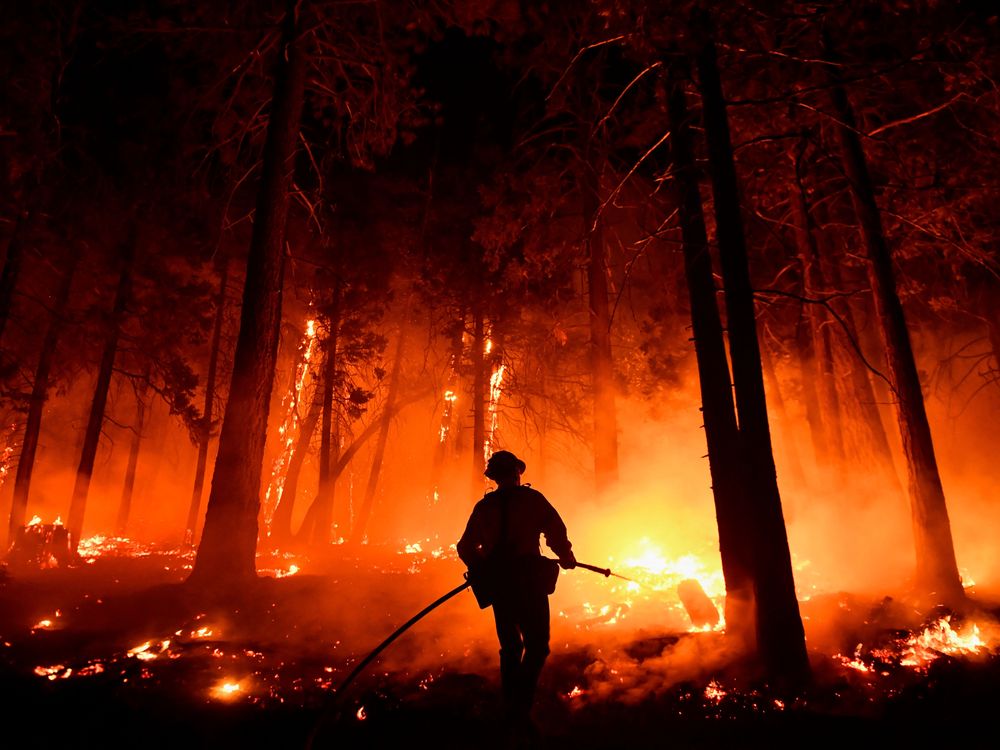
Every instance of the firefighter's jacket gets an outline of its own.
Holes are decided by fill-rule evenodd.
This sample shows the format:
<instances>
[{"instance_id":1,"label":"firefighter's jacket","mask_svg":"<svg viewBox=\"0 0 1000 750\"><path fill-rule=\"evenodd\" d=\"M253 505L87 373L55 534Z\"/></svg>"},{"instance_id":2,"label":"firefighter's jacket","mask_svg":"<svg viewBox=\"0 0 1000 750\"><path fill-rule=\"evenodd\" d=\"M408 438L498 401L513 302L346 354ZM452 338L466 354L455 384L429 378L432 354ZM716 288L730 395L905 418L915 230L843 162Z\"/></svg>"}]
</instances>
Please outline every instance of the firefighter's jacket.
<instances>
[{"instance_id":1,"label":"firefighter's jacket","mask_svg":"<svg viewBox=\"0 0 1000 750\"><path fill-rule=\"evenodd\" d=\"M540 556L540 535L544 534L546 545L562 560L570 555L572 546L567 537L566 527L556 510L539 491L525 485L494 490L486 494L475 506L462 536L456 546L459 557L471 569L491 555L501 540L505 556L520 557ZM504 526L504 512L507 520ZM501 507L506 503L506 511ZM500 540L503 532L505 539Z\"/></svg>"}]
</instances>

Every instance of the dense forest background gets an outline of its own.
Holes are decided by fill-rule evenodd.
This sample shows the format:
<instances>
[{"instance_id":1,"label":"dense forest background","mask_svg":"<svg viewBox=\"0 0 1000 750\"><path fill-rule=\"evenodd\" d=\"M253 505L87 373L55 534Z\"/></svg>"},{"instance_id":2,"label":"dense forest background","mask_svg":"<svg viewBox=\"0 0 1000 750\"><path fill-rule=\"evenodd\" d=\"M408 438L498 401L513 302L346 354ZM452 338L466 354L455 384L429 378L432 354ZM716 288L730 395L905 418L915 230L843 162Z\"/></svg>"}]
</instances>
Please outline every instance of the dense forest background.
<instances>
[{"instance_id":1,"label":"dense forest background","mask_svg":"<svg viewBox=\"0 0 1000 750\"><path fill-rule=\"evenodd\" d=\"M19 6L3 23L0 210L0 491L11 545L33 517L67 524L72 547L97 534L197 546L192 581L236 585L255 576L255 554L267 548L323 555L335 544L452 543L485 485L481 470L491 449L509 448L525 459L529 480L557 505L586 557L621 559L650 538L673 555L722 556L728 626L753 625L766 663L787 677L805 669L796 591L906 589L955 606L970 585L995 583L1000 387L998 15L981 3L430 2L159 2L40 2Z\"/></svg>"}]
</instances>

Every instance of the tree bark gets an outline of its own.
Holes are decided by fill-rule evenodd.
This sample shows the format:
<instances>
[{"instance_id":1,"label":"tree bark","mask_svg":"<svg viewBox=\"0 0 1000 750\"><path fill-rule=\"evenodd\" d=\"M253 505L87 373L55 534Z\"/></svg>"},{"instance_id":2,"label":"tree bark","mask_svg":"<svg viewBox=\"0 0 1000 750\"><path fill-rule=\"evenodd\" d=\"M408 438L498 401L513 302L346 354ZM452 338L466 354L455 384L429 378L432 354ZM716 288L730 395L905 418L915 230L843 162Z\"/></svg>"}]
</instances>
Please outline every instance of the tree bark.
<instances>
[{"instance_id":1,"label":"tree bark","mask_svg":"<svg viewBox=\"0 0 1000 750\"><path fill-rule=\"evenodd\" d=\"M351 531L351 542L360 543L364 540L368 523L373 507L392 418L399 388L405 341L405 328L401 327L385 405L379 429L378 439L362 505Z\"/></svg>"},{"instance_id":2,"label":"tree bark","mask_svg":"<svg viewBox=\"0 0 1000 750\"><path fill-rule=\"evenodd\" d=\"M727 357L699 186L700 180L694 157L689 114L680 77L685 71L677 71L668 83L668 111L674 172L674 191L682 233L684 264L691 310L692 330L697 363L709 464L719 537L719 548L726 588L725 618L728 632L751 646L753 642L753 620L752 557L746 530L745 466L740 444Z\"/></svg>"},{"instance_id":3,"label":"tree bark","mask_svg":"<svg viewBox=\"0 0 1000 750\"><path fill-rule=\"evenodd\" d=\"M765 343L760 347L762 371L766 384L770 385L770 395L773 401L779 424L788 424L787 410L780 383L776 373L770 351ZM806 478L794 439L790 440L785 439L780 441L780 453L784 455L786 464L795 481L803 484Z\"/></svg>"},{"instance_id":4,"label":"tree bark","mask_svg":"<svg viewBox=\"0 0 1000 750\"><path fill-rule=\"evenodd\" d=\"M830 103L838 123L834 128L866 251L870 281L887 356L890 376L897 401L896 410L903 449L907 462L912 521L916 552L916 585L923 593L946 604L957 604L964 601L964 593L958 571L947 508L915 360L903 309L897 293L891 253L885 237L864 150L858 134L855 117L844 87L831 72L834 84L830 90Z\"/></svg>"},{"instance_id":5,"label":"tree bark","mask_svg":"<svg viewBox=\"0 0 1000 750\"><path fill-rule=\"evenodd\" d=\"M583 231L584 253L587 260L587 271L590 337L590 363L593 398L593 438L595 481L598 492L606 491L618 478L617 422L613 365L610 334L611 324L607 275L607 253L602 222L598 214L600 202L599 181L594 169L593 158L587 153L580 168L584 226Z\"/></svg>"},{"instance_id":6,"label":"tree bark","mask_svg":"<svg viewBox=\"0 0 1000 750\"><path fill-rule=\"evenodd\" d=\"M737 179L726 110L713 38L708 33L702 38L697 61L713 188L717 233L725 292L727 321L741 443L747 463L750 497L753 507L751 532L754 540L757 647L766 670L774 680L796 686L810 680L811 673L796 593L791 560L774 463L763 382L753 296L743 230Z\"/></svg>"},{"instance_id":7,"label":"tree bark","mask_svg":"<svg viewBox=\"0 0 1000 750\"><path fill-rule=\"evenodd\" d=\"M284 22L250 248L248 256L240 324L229 397L224 414L203 534L190 580L197 583L222 587L243 585L257 576L255 563L260 502L260 484L281 317L285 233L291 180L304 96L306 69L301 9L297 0L289 0Z\"/></svg>"},{"instance_id":8,"label":"tree bark","mask_svg":"<svg viewBox=\"0 0 1000 750\"><path fill-rule=\"evenodd\" d=\"M75 549L82 533L89 489L105 414L105 410L119 339L127 305L131 294L133 266L137 250L137 228L133 222L128 238L122 247L122 257L118 283L105 341L84 439L68 516L68 528L71 546Z\"/></svg>"},{"instance_id":9,"label":"tree bark","mask_svg":"<svg viewBox=\"0 0 1000 750\"><path fill-rule=\"evenodd\" d=\"M120 537L124 537L129 518L137 471L137 466L146 418L147 404L145 399L148 391L150 373L147 371L145 380L136 391L136 414L125 477L116 522L116 534Z\"/></svg>"},{"instance_id":10,"label":"tree bark","mask_svg":"<svg viewBox=\"0 0 1000 750\"><path fill-rule=\"evenodd\" d=\"M47 402L51 371L59 339L64 327L64 315L69 302L72 284L80 256L74 253L58 287L51 320L43 340L33 382L24 434L14 482L12 504L9 520L8 545L14 541L16 531L25 525L31 481L40 434L44 407Z\"/></svg>"},{"instance_id":11,"label":"tree bark","mask_svg":"<svg viewBox=\"0 0 1000 750\"><path fill-rule=\"evenodd\" d=\"M185 544L195 544L198 518L206 472L214 408L218 363L225 312L226 295L228 280L228 257L220 255L219 264L221 268L220 286L216 298L216 305L210 349L203 413L200 426L196 471L185 531Z\"/></svg>"}]
</instances>

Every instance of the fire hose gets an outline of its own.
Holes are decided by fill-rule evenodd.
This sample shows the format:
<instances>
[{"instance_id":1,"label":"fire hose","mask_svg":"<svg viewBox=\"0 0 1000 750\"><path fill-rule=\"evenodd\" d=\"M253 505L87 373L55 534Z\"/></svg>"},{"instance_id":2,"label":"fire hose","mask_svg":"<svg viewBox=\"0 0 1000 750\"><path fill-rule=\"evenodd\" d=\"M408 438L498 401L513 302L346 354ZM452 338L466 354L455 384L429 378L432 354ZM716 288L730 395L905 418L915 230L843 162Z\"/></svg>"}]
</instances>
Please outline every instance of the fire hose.
<instances>
[{"instance_id":1,"label":"fire hose","mask_svg":"<svg viewBox=\"0 0 1000 750\"><path fill-rule=\"evenodd\" d=\"M371 663L390 645L405 632L432 611L472 585L466 573L467 580L442 596L420 611L392 633L364 658L355 667L339 686L334 689L335 696L341 697L346 689L364 670ZM613 576L628 581L632 580L613 572L609 569L578 562L574 566L600 574L606 577ZM319 730L325 723L332 710L332 706L320 718L307 739L306 748L309 750L318 735Z\"/></svg>"}]
</instances>

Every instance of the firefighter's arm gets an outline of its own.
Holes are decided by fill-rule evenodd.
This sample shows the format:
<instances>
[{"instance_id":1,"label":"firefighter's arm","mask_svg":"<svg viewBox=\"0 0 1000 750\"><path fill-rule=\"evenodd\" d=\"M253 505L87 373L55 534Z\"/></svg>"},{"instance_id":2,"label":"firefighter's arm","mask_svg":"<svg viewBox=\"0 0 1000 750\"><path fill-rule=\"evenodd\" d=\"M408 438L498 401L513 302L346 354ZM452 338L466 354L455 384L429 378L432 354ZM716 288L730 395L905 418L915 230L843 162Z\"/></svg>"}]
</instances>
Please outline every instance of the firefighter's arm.
<instances>
[{"instance_id":1,"label":"firefighter's arm","mask_svg":"<svg viewBox=\"0 0 1000 750\"><path fill-rule=\"evenodd\" d=\"M475 566L485 558L485 553L483 547L483 532L480 506L477 505L470 517L463 535L456 545L456 550L460 559L470 569Z\"/></svg>"},{"instance_id":2,"label":"firefighter's arm","mask_svg":"<svg viewBox=\"0 0 1000 750\"><path fill-rule=\"evenodd\" d=\"M568 539L566 527L557 511L546 500L546 517L543 531L547 545L558 557L560 566L564 569L571 569L575 567L577 562L572 549L572 545Z\"/></svg>"}]
</instances>

